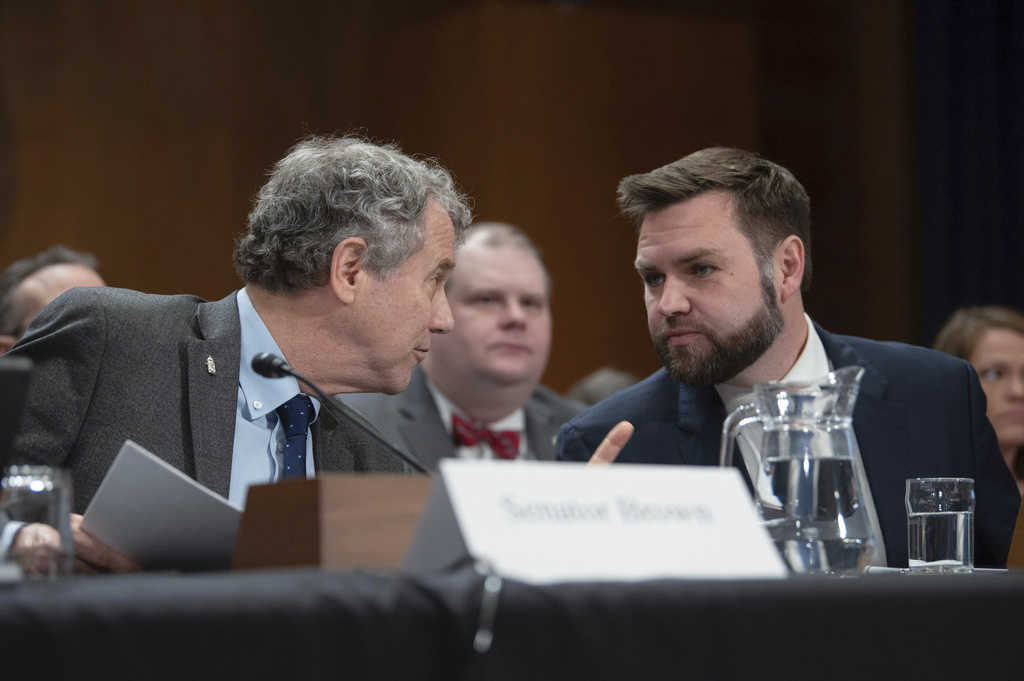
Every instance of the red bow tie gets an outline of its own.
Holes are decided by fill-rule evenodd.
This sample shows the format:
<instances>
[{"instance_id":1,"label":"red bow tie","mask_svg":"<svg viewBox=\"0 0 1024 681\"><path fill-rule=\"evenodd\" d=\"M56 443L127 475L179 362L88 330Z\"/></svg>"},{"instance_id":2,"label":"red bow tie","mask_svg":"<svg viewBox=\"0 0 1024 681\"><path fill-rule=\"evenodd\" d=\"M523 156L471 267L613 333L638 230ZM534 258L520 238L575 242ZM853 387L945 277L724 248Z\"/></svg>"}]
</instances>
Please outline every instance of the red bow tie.
<instances>
[{"instance_id":1,"label":"red bow tie","mask_svg":"<svg viewBox=\"0 0 1024 681\"><path fill-rule=\"evenodd\" d=\"M475 446L481 439L490 446L498 457L508 460L512 460L518 457L520 434L516 431L495 431L487 429L465 420L457 415L452 415L454 437L458 443L468 446Z\"/></svg>"}]
</instances>

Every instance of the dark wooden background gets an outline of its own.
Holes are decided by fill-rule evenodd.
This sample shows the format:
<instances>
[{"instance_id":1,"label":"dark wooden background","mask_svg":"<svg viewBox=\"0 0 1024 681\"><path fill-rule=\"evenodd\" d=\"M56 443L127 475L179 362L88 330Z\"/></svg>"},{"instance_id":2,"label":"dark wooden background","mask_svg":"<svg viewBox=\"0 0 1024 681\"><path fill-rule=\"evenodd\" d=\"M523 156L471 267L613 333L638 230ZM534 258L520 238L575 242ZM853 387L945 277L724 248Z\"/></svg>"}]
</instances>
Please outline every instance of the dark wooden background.
<instances>
[{"instance_id":1,"label":"dark wooden background","mask_svg":"<svg viewBox=\"0 0 1024 681\"><path fill-rule=\"evenodd\" d=\"M705 146L720 144L756 150L792 169L813 196L815 281L807 302L811 314L832 331L922 343L913 191L909 5L887 0L747 0L632 2L340 0L0 0L0 266L58 243L96 253L109 284L158 293L192 293L216 300L240 285L230 263L231 247L268 168L303 134L356 131L444 161L474 200L478 218L516 222L544 248L554 281L555 342L545 382L560 391L598 366L612 365L644 374L660 366L650 346L639 279L633 270L635 231L615 214L614 193L620 177L652 169Z\"/></svg>"}]
</instances>

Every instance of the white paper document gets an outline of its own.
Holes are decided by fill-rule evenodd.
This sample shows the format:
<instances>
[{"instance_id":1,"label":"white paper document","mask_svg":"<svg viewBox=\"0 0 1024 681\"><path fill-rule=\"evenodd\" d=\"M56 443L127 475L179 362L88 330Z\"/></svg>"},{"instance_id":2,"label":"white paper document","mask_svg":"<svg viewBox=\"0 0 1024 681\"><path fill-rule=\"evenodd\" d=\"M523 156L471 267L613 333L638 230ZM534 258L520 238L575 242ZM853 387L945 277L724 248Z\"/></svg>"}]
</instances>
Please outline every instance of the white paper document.
<instances>
[{"instance_id":1,"label":"white paper document","mask_svg":"<svg viewBox=\"0 0 1024 681\"><path fill-rule=\"evenodd\" d=\"M131 557L148 570L170 569L185 570L226 569L230 567L242 509L206 488L135 443L127 439L83 516L82 529L114 549Z\"/></svg>"},{"instance_id":2,"label":"white paper document","mask_svg":"<svg viewBox=\"0 0 1024 681\"><path fill-rule=\"evenodd\" d=\"M530 582L672 578L721 579L786 577L789 572L760 520L738 469L697 466L616 465L595 467L553 462L491 462L445 459L440 462L441 473L406 559L406 567L424 569L440 567L459 551L491 565L498 574Z\"/></svg>"}]
</instances>

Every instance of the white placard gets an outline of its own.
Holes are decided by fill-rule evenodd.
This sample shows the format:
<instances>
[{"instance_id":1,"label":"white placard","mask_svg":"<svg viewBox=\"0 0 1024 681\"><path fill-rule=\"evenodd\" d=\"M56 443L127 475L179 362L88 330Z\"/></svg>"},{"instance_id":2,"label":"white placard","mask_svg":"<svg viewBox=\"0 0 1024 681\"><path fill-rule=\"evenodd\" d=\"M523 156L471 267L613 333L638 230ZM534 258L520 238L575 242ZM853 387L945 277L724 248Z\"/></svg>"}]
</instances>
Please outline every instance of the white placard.
<instances>
[{"instance_id":1,"label":"white placard","mask_svg":"<svg viewBox=\"0 0 1024 681\"><path fill-rule=\"evenodd\" d=\"M480 461L444 459L430 499L405 560L406 568L423 569L439 567L458 559L458 550L487 563L500 575L535 583L672 578L721 579L786 577L789 572L758 518L754 504L737 468L637 465L585 466L571 463Z\"/></svg>"},{"instance_id":2,"label":"white placard","mask_svg":"<svg viewBox=\"0 0 1024 681\"><path fill-rule=\"evenodd\" d=\"M83 516L81 528L116 550L131 557L146 569L210 570L230 568L241 512L240 508L200 484L131 440L126 440Z\"/></svg>"}]
</instances>

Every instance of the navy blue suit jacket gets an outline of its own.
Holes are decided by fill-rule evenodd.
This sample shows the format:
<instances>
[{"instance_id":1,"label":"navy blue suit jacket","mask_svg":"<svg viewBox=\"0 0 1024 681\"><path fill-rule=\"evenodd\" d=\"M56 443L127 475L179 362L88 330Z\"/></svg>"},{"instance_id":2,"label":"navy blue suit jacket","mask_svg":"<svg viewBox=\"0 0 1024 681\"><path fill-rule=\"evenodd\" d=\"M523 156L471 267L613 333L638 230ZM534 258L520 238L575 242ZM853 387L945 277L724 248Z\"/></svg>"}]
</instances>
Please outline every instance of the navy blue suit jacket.
<instances>
[{"instance_id":1,"label":"navy blue suit jacket","mask_svg":"<svg viewBox=\"0 0 1024 681\"><path fill-rule=\"evenodd\" d=\"M858 364L865 369L854 412L854 427L881 526L889 566L906 567L908 563L905 480L916 477L973 477L977 499L975 519L975 563L979 566L1005 566L1021 497L998 449L995 434L986 417L986 401L976 375L968 363L945 354L917 347L830 334L815 326L834 368ZM561 428L557 442L557 457L561 460L587 461L614 424L627 419L636 427L633 436L616 460L623 463L718 465L721 431L726 411L714 387L695 388L675 383L664 369L584 411Z\"/></svg>"}]
</instances>

